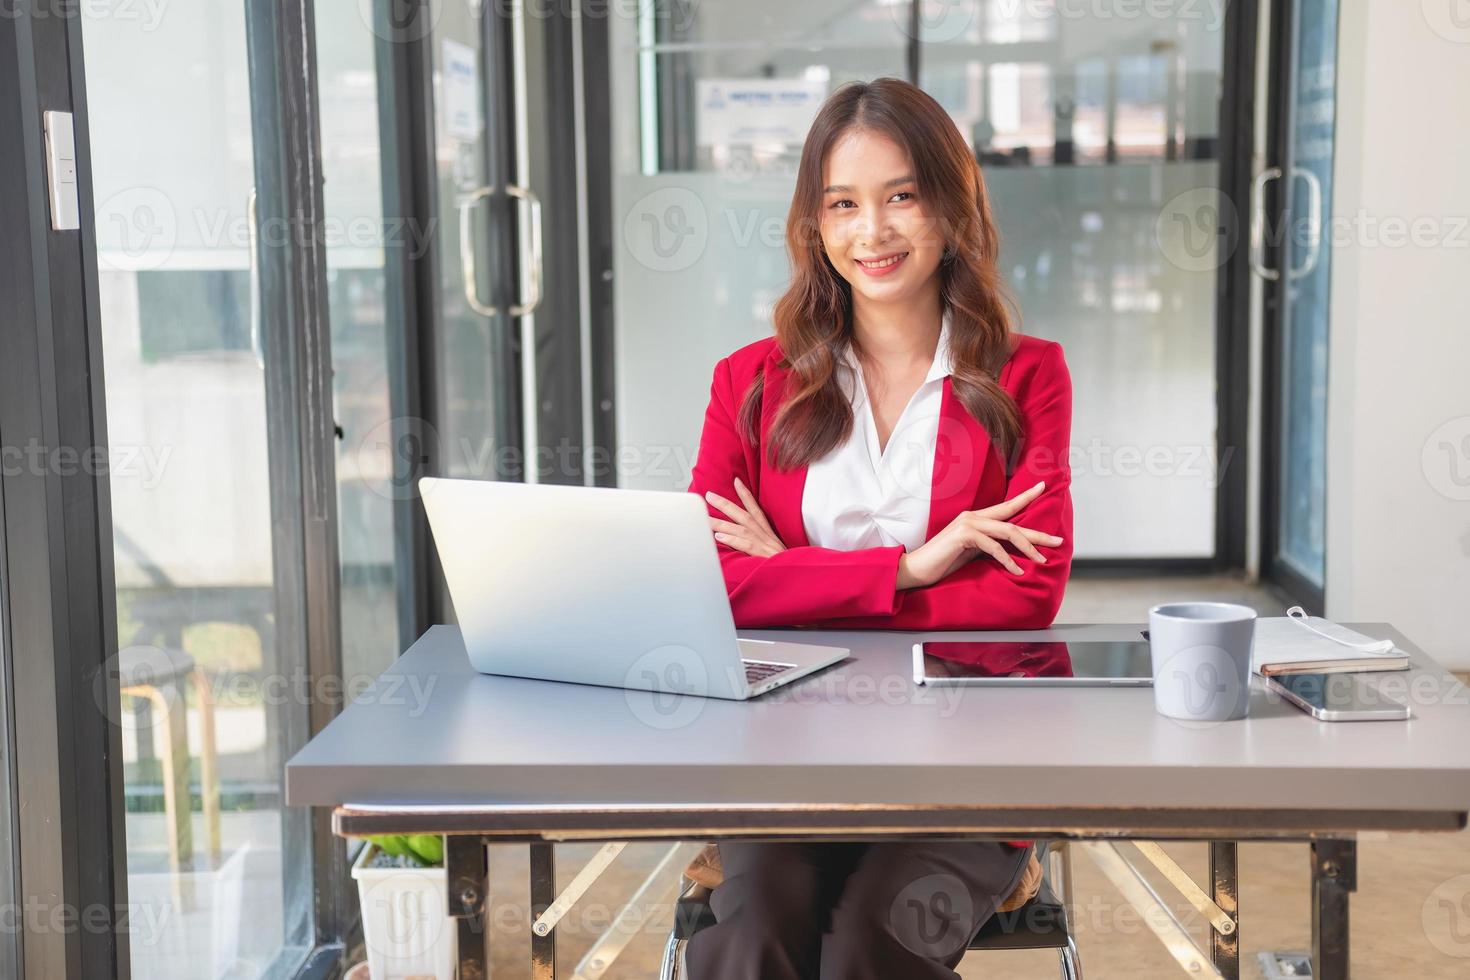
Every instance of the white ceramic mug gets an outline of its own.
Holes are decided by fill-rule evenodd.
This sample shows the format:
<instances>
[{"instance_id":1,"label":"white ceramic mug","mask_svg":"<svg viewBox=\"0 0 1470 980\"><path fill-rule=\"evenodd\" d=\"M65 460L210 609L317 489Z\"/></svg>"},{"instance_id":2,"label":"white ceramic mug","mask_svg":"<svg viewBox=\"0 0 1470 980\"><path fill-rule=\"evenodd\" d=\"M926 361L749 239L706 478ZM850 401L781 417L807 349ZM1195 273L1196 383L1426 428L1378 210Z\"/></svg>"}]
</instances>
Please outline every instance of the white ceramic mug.
<instances>
[{"instance_id":1,"label":"white ceramic mug","mask_svg":"<svg viewBox=\"0 0 1470 980\"><path fill-rule=\"evenodd\" d=\"M1153 686L1156 711L1168 717L1192 721L1227 721L1246 717L1249 709L1252 644L1256 614L1251 608L1236 604L1216 602L1182 602L1157 605L1149 610L1150 644L1154 679Z\"/></svg>"}]
</instances>

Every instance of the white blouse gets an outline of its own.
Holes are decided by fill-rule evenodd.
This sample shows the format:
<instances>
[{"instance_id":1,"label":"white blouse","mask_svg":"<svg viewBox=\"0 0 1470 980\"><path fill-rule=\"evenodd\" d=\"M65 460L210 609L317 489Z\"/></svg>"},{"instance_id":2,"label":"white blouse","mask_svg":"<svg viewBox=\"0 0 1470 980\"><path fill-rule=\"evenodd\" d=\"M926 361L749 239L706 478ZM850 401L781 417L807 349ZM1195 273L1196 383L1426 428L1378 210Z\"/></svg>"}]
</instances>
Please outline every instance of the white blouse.
<instances>
[{"instance_id":1,"label":"white blouse","mask_svg":"<svg viewBox=\"0 0 1470 980\"><path fill-rule=\"evenodd\" d=\"M899 417L886 445L880 451L876 425L857 357L849 345L837 376L852 405L854 424L848 440L809 465L802 498L802 519L810 545L845 551L899 545L912 552L926 541L931 485L944 381L953 368L949 349L950 317L946 310L932 366Z\"/></svg>"}]
</instances>

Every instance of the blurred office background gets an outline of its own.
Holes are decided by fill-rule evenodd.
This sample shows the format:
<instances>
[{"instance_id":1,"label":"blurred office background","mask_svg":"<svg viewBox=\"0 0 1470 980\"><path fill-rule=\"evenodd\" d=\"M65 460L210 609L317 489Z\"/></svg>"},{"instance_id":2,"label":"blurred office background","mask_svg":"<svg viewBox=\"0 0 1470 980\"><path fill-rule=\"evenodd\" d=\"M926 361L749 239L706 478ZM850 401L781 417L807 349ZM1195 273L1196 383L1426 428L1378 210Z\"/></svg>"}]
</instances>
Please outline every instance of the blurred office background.
<instances>
[{"instance_id":1,"label":"blurred office background","mask_svg":"<svg viewBox=\"0 0 1470 980\"><path fill-rule=\"evenodd\" d=\"M339 890L347 848L281 800L282 764L332 713L299 692L326 670L360 689L431 623L452 619L412 486L424 474L680 490L687 486L714 361L770 331L769 313L789 274L782 233L804 132L822 99L845 81L893 75L916 81L944 105L982 163L1002 234L1002 266L1028 332L1063 343L1075 384L1073 471L1078 571L1062 620L1141 620L1149 604L1172 596L1238 598L1274 614L1293 603L1342 621L1390 620L1449 667L1470 668L1465 599L1470 582L1470 399L1466 399L1467 135L1441 107L1470 84L1470 33L1445 5L1363 0L1249 0L1147 4L1050 0L811 0L801 3L648 0L583 7L454 0L320 0L282 5L199 0L169 5L82 4L79 62L95 256L110 475L111 577L120 650L126 880L140 917L129 954L136 978L296 976L349 909ZM182 733L137 662L155 649L177 653ZM294 172L305 160L320 166L320 201ZM169 780L184 787L183 815L168 809ZM308 234L292 217L319 207Z\"/></svg>"}]
</instances>

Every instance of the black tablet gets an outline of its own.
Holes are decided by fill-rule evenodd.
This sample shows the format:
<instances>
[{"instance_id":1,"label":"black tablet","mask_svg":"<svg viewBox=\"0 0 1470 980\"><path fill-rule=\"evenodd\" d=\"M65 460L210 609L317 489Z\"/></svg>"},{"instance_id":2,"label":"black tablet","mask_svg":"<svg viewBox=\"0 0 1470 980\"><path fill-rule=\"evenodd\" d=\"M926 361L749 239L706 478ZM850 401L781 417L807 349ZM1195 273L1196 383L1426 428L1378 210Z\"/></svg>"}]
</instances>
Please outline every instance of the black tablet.
<instances>
[{"instance_id":1,"label":"black tablet","mask_svg":"<svg viewBox=\"0 0 1470 980\"><path fill-rule=\"evenodd\" d=\"M1143 640L1116 641L928 641L915 644L913 650L915 683L921 685L1067 685L1148 687L1152 685L1152 667L1149 644Z\"/></svg>"}]
</instances>

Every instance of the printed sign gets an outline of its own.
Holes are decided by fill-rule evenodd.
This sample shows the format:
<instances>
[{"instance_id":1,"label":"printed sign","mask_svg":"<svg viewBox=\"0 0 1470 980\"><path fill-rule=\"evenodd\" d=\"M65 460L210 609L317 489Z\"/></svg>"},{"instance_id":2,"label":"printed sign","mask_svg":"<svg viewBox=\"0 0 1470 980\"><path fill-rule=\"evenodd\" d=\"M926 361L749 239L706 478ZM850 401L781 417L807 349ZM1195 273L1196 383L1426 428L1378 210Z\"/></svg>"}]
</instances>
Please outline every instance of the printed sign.
<instances>
[{"instance_id":1,"label":"printed sign","mask_svg":"<svg viewBox=\"0 0 1470 980\"><path fill-rule=\"evenodd\" d=\"M478 101L478 67L476 53L473 48L445 38L442 42L442 82L441 103L443 114L442 122L445 133L456 140L473 141L478 138L480 130L480 117Z\"/></svg>"},{"instance_id":2,"label":"printed sign","mask_svg":"<svg viewBox=\"0 0 1470 980\"><path fill-rule=\"evenodd\" d=\"M827 93L825 82L800 79L700 79L697 88L696 136L700 146L764 143L802 143Z\"/></svg>"}]
</instances>

